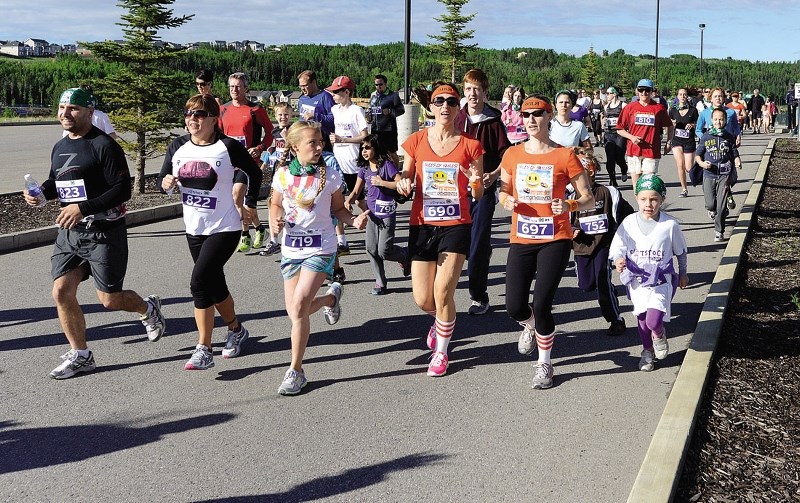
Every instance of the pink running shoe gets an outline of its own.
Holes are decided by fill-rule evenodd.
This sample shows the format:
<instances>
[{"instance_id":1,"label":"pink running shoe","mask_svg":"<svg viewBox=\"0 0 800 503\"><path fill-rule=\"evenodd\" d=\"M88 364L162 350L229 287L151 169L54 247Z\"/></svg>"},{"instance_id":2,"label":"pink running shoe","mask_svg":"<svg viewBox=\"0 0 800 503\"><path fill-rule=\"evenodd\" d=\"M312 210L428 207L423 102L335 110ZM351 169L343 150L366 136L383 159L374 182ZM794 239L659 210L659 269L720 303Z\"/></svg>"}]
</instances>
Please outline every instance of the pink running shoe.
<instances>
[{"instance_id":1,"label":"pink running shoe","mask_svg":"<svg viewBox=\"0 0 800 503\"><path fill-rule=\"evenodd\" d=\"M427 345L430 350L435 350L436 344L436 328L435 324L433 325L432 325L428 333L427 338Z\"/></svg>"},{"instance_id":2,"label":"pink running shoe","mask_svg":"<svg viewBox=\"0 0 800 503\"><path fill-rule=\"evenodd\" d=\"M434 352L426 375L436 377L443 376L446 372L448 366L449 360L448 355L444 353L440 352Z\"/></svg>"}]
</instances>

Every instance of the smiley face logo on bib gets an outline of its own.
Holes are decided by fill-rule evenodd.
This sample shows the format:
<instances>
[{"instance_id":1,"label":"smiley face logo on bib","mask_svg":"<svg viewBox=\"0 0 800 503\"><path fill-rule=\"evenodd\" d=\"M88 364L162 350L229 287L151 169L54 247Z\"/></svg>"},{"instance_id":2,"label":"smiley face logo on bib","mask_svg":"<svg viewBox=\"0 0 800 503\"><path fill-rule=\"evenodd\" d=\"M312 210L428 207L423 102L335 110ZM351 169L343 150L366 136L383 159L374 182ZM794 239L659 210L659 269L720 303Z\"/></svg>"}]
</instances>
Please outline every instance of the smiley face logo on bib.
<instances>
[{"instance_id":1,"label":"smiley face logo on bib","mask_svg":"<svg viewBox=\"0 0 800 503\"><path fill-rule=\"evenodd\" d=\"M527 175L525 179L525 186L523 189L524 192L529 193L541 184L540 176L536 173L532 172Z\"/></svg>"}]
</instances>

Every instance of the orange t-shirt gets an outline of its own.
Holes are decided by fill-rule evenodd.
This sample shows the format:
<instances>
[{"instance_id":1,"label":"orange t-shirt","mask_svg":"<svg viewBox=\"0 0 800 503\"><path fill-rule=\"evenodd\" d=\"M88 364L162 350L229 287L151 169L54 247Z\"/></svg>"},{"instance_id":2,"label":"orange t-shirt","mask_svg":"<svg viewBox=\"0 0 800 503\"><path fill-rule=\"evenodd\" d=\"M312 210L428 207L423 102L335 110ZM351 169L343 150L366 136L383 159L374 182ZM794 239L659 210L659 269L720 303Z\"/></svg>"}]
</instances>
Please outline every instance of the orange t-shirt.
<instances>
[{"instance_id":1,"label":"orange t-shirt","mask_svg":"<svg viewBox=\"0 0 800 503\"><path fill-rule=\"evenodd\" d=\"M573 177L580 175L584 170L578 158L571 149L559 147L546 154L530 154L525 151L524 143L510 148L506 151L501 162L501 168L511 176L510 187L504 190L511 194L519 204L512 214L510 242L522 244L545 244L557 240L572 239L572 230L568 211L557 216L553 215L551 205L552 199L563 199L567 185Z\"/></svg>"},{"instance_id":2,"label":"orange t-shirt","mask_svg":"<svg viewBox=\"0 0 800 503\"><path fill-rule=\"evenodd\" d=\"M731 102L726 105L727 108L733 109L737 113L737 117L740 121L742 120L744 116L745 106L742 102L737 102L735 103Z\"/></svg>"},{"instance_id":3,"label":"orange t-shirt","mask_svg":"<svg viewBox=\"0 0 800 503\"><path fill-rule=\"evenodd\" d=\"M470 181L462 170L468 170L471 162L483 155L484 151L479 141L462 133L457 146L445 156L439 156L432 150L428 141L428 128L411 135L402 145L403 150L414 159L416 190L410 215L410 225L420 225L424 224L442 226L448 226L471 223L470 207L467 190Z\"/></svg>"}]
</instances>

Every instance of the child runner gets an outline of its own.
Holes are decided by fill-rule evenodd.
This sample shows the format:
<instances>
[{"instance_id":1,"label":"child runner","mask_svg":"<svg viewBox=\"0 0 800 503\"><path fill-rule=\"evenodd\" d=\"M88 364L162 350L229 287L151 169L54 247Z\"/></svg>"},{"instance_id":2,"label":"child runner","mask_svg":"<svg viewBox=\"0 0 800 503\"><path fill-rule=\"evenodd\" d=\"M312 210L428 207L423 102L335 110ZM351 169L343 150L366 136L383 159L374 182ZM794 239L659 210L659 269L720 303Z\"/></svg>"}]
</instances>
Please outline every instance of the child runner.
<instances>
[{"instance_id":1,"label":"child runner","mask_svg":"<svg viewBox=\"0 0 800 503\"><path fill-rule=\"evenodd\" d=\"M701 138L696 151L696 163L703 168L703 187L705 204L709 217L714 220L715 230L714 242L724 241L725 223L728 211L726 204L729 188L736 180L736 170L731 167L741 168L741 160L736 145L736 138L725 129L727 117L724 108L715 108L712 113L712 126Z\"/></svg>"},{"instance_id":2,"label":"child runner","mask_svg":"<svg viewBox=\"0 0 800 503\"><path fill-rule=\"evenodd\" d=\"M342 284L333 281L324 295L315 296L328 275L332 274L337 245L332 214L341 221L364 230L367 218L363 213L356 218L344 208L340 175L334 170L328 169L322 157L323 139L319 124L300 121L289 127L286 139L286 151L274 176L270 209L270 228L283 232L281 270L284 280L285 306L292 323L291 336L292 353L290 366L277 392L282 395L296 395L308 383L301 365L310 334L310 315L322 308L326 321L332 325L338 321L341 313L340 301L342 293ZM294 158L288 162L290 152L294 154Z\"/></svg>"},{"instance_id":3,"label":"child runner","mask_svg":"<svg viewBox=\"0 0 800 503\"><path fill-rule=\"evenodd\" d=\"M278 126L274 128L272 132L273 142L261 156L261 169L264 174L264 178L270 185L276 168L286 149L286 137L293 113L293 110L288 102L280 102L274 106L274 112L278 121ZM280 252L280 244L277 232L270 229L270 239L264 250L258 254L264 256L275 254Z\"/></svg>"},{"instance_id":4,"label":"child runner","mask_svg":"<svg viewBox=\"0 0 800 503\"><path fill-rule=\"evenodd\" d=\"M609 260L609 248L618 225L629 215L634 213L633 207L621 196L619 189L597 183L595 177L599 164L591 150L581 147L572 147L588 175L595 201L594 209L570 213L573 230L573 238L572 245L576 263L578 286L581 290L588 292L596 290L602 315L610 325L606 333L610 336L622 335L627 327L621 315L618 300L612 280L612 271ZM577 195L573 192L567 195L567 199L575 199Z\"/></svg>"},{"instance_id":5,"label":"child runner","mask_svg":"<svg viewBox=\"0 0 800 503\"><path fill-rule=\"evenodd\" d=\"M664 324L671 319L671 302L677 285L682 289L688 287L687 264L687 245L678 221L660 210L666 195L666 186L661 178L652 174L645 174L637 180L635 190L638 213L628 216L619 227L611 243L610 256L620 274L620 281L626 285L638 323L638 330L643 346L639 367L640 371L653 371L654 359L663 360L668 354L669 349ZM674 271L673 257L677 258L678 274Z\"/></svg>"},{"instance_id":6,"label":"child runner","mask_svg":"<svg viewBox=\"0 0 800 503\"><path fill-rule=\"evenodd\" d=\"M402 178L396 167L390 159L389 153L377 134L370 134L361 143L361 156L357 162L360 170L354 189L345 200L345 206L349 211L356 196L365 188L369 219L366 230L366 248L377 280L371 292L374 296L385 294L388 288L384 265L384 260L400 262L405 276L410 275L410 263L407 259L407 249L394 244L397 202L394 200L396 183Z\"/></svg>"}]
</instances>

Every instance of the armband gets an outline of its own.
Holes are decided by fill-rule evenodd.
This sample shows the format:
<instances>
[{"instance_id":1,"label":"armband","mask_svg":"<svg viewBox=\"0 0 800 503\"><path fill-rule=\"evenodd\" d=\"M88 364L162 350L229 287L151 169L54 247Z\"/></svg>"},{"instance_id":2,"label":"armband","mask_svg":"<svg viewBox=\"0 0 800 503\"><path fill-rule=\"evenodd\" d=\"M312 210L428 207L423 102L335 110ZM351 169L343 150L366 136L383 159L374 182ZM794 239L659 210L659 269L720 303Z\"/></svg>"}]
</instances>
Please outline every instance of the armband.
<instances>
[{"instance_id":1,"label":"armband","mask_svg":"<svg viewBox=\"0 0 800 503\"><path fill-rule=\"evenodd\" d=\"M574 212L578 211L578 207L579 207L577 200L572 199L568 199L564 201L567 205L570 212Z\"/></svg>"}]
</instances>

